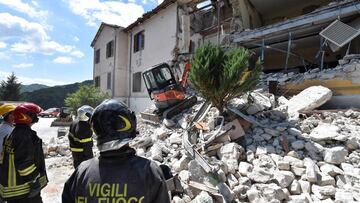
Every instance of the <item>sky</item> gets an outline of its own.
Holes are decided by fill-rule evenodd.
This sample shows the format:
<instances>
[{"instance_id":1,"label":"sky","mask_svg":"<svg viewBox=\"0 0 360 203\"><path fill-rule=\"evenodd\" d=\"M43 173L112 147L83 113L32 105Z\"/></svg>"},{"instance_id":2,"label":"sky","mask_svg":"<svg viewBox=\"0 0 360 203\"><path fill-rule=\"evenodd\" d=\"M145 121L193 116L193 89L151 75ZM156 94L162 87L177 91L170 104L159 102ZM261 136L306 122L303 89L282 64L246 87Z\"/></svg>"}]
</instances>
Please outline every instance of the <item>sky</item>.
<instances>
[{"instance_id":1,"label":"sky","mask_svg":"<svg viewBox=\"0 0 360 203\"><path fill-rule=\"evenodd\" d=\"M44 84L50 86L67 84L92 79L93 61L93 50L90 45L98 29L101 22L116 24L125 27L133 22L144 13L156 7L163 0L0 0L0 80L3 80L13 72L15 73L21 83L26 85L35 83Z\"/></svg>"}]
</instances>

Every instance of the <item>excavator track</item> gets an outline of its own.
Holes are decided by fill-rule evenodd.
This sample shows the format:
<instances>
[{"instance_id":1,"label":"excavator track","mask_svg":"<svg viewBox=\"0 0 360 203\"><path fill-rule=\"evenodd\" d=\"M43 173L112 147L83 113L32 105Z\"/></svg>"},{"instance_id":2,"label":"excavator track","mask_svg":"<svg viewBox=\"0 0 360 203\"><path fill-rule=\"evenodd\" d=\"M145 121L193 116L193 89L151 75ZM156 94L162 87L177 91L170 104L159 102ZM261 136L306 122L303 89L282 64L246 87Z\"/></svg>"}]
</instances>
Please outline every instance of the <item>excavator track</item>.
<instances>
[{"instance_id":1,"label":"excavator track","mask_svg":"<svg viewBox=\"0 0 360 203\"><path fill-rule=\"evenodd\" d=\"M197 99L196 96L192 96L185 99L181 102L170 108L166 110L161 114L153 112L141 112L141 118L145 121L154 124L160 123L162 119L163 118L170 119L183 111L183 110L188 109L195 105L197 103Z\"/></svg>"},{"instance_id":2,"label":"excavator track","mask_svg":"<svg viewBox=\"0 0 360 203\"><path fill-rule=\"evenodd\" d=\"M183 110L188 109L195 105L197 102L197 97L195 96L191 96L186 98L178 104L164 111L163 116L163 118L170 119L183 111Z\"/></svg>"}]
</instances>

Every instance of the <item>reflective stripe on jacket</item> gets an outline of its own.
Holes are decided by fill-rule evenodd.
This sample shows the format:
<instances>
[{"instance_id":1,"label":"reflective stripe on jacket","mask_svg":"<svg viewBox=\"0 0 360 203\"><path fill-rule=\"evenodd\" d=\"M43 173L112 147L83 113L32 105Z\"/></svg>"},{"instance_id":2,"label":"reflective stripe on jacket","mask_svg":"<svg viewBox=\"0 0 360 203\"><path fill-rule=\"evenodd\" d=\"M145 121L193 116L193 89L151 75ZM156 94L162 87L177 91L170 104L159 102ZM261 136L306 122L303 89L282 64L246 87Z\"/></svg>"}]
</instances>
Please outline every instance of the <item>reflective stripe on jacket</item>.
<instances>
[{"instance_id":1,"label":"reflective stripe on jacket","mask_svg":"<svg viewBox=\"0 0 360 203\"><path fill-rule=\"evenodd\" d=\"M38 182L41 188L45 187L48 181L46 173L45 162L42 146L42 141L30 127L25 125L17 125L10 135L4 140L4 148L0 157L0 196L5 200L12 200L26 198L30 192L30 182Z\"/></svg>"},{"instance_id":2,"label":"reflective stripe on jacket","mask_svg":"<svg viewBox=\"0 0 360 203\"><path fill-rule=\"evenodd\" d=\"M93 135L90 124L88 123L89 122L76 120L71 124L68 135L70 146L70 150L73 152L80 153L85 151L90 150L92 151L93 143L92 135Z\"/></svg>"}]
</instances>

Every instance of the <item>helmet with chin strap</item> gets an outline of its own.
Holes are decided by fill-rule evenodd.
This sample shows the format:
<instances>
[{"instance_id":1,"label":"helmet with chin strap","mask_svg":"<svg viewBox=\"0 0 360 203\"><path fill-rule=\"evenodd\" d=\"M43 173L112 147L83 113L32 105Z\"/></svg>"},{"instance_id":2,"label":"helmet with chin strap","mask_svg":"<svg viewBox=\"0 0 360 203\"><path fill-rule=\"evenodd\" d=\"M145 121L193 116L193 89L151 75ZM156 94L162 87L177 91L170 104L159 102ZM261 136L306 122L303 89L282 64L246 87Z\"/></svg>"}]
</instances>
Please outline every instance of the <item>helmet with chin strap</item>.
<instances>
[{"instance_id":1,"label":"helmet with chin strap","mask_svg":"<svg viewBox=\"0 0 360 203\"><path fill-rule=\"evenodd\" d=\"M135 113L128 108L124 103L114 100L104 100L100 105L95 108L93 116L91 118L90 122L94 131L95 132L99 150L102 152L105 151L116 150L129 143L132 139L136 137L136 118Z\"/></svg>"},{"instance_id":2,"label":"helmet with chin strap","mask_svg":"<svg viewBox=\"0 0 360 203\"><path fill-rule=\"evenodd\" d=\"M42 110L38 105L31 103L24 103L16 107L13 113L14 115L14 123L17 124L24 124L29 125L38 122L38 119L37 114L39 114Z\"/></svg>"}]
</instances>

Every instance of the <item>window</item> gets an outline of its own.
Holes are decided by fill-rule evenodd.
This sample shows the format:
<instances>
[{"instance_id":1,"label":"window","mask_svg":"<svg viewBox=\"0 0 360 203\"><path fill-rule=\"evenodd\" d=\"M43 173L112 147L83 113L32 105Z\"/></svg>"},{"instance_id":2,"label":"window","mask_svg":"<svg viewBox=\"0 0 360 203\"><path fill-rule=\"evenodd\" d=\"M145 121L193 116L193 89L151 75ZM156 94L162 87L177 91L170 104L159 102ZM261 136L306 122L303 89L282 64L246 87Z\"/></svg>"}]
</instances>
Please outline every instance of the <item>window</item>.
<instances>
[{"instance_id":1,"label":"window","mask_svg":"<svg viewBox=\"0 0 360 203\"><path fill-rule=\"evenodd\" d=\"M161 89L170 85L174 83L173 77L168 67L164 67L160 68L154 69L151 71L147 71L149 72L144 73L145 83L147 87L155 90Z\"/></svg>"},{"instance_id":2,"label":"window","mask_svg":"<svg viewBox=\"0 0 360 203\"><path fill-rule=\"evenodd\" d=\"M133 92L141 92L141 72L137 72L133 74Z\"/></svg>"},{"instance_id":3,"label":"window","mask_svg":"<svg viewBox=\"0 0 360 203\"><path fill-rule=\"evenodd\" d=\"M95 64L98 64L100 61L100 49L97 49L95 52Z\"/></svg>"},{"instance_id":4,"label":"window","mask_svg":"<svg viewBox=\"0 0 360 203\"><path fill-rule=\"evenodd\" d=\"M144 31L142 31L138 33L134 36L134 52L137 52L144 49L144 42L145 40Z\"/></svg>"},{"instance_id":5,"label":"window","mask_svg":"<svg viewBox=\"0 0 360 203\"><path fill-rule=\"evenodd\" d=\"M100 87L100 76L96 76L95 79L95 87L98 87L96 88Z\"/></svg>"},{"instance_id":6,"label":"window","mask_svg":"<svg viewBox=\"0 0 360 203\"><path fill-rule=\"evenodd\" d=\"M106 46L106 57L108 58L113 56L114 50L114 42L113 40L109 42L108 42Z\"/></svg>"},{"instance_id":7,"label":"window","mask_svg":"<svg viewBox=\"0 0 360 203\"><path fill-rule=\"evenodd\" d=\"M191 53L195 53L195 46L196 46L194 41L192 39L190 42L189 52Z\"/></svg>"},{"instance_id":8,"label":"window","mask_svg":"<svg viewBox=\"0 0 360 203\"><path fill-rule=\"evenodd\" d=\"M111 89L111 72L110 72L108 73L107 74L107 89Z\"/></svg>"}]
</instances>

